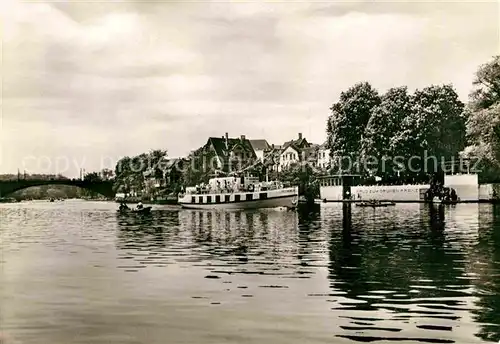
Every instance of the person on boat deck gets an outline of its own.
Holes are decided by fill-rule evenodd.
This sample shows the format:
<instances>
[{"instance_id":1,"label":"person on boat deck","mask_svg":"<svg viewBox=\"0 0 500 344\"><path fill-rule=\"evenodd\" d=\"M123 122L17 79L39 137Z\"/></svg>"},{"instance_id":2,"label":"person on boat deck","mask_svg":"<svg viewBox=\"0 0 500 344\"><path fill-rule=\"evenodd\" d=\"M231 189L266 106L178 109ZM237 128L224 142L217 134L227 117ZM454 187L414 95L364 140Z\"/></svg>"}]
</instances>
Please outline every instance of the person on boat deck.
<instances>
[{"instance_id":1,"label":"person on boat deck","mask_svg":"<svg viewBox=\"0 0 500 344\"><path fill-rule=\"evenodd\" d=\"M137 205L137 209L142 209L143 207L142 201L141 203L140 201Z\"/></svg>"},{"instance_id":2,"label":"person on boat deck","mask_svg":"<svg viewBox=\"0 0 500 344\"><path fill-rule=\"evenodd\" d=\"M124 210L128 208L126 204L123 202L121 202L119 208L120 210Z\"/></svg>"}]
</instances>

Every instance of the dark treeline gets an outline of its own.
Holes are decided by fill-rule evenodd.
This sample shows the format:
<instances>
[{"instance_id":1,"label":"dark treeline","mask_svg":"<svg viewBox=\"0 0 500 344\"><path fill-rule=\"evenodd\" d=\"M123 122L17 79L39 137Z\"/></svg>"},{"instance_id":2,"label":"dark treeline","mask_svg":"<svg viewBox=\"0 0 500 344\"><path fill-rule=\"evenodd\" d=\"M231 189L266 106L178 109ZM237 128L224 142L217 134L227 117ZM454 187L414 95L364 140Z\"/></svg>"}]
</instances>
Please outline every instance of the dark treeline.
<instances>
[{"instance_id":1,"label":"dark treeline","mask_svg":"<svg viewBox=\"0 0 500 344\"><path fill-rule=\"evenodd\" d=\"M331 150L334 170L381 177L385 179L418 179L427 178L427 172L435 173L442 161L464 158L481 158L485 179L494 179L498 170L500 158L500 111L500 74L499 57L495 57L492 61L478 68L469 104L462 103L452 85L433 85L410 93L406 86L392 88L381 94L366 82L359 83L341 93L339 101L333 104L327 124L328 145Z\"/></svg>"}]
</instances>

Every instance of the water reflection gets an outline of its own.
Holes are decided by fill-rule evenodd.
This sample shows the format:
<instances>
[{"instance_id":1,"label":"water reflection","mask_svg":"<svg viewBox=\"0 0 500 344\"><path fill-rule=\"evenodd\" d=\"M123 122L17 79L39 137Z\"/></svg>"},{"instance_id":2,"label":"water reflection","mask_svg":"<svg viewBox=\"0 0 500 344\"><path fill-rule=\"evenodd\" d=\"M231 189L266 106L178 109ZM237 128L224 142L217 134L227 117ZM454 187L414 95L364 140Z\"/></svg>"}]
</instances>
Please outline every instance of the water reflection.
<instances>
[{"instance_id":1,"label":"water reflection","mask_svg":"<svg viewBox=\"0 0 500 344\"><path fill-rule=\"evenodd\" d=\"M469 261L469 274L475 276L474 282L476 298L474 302L475 307L472 311L474 321L482 324L477 335L483 339L500 342L500 205L493 205L491 206L484 206L480 214L480 222L478 240L474 244L471 250Z\"/></svg>"},{"instance_id":2,"label":"water reflection","mask_svg":"<svg viewBox=\"0 0 500 344\"><path fill-rule=\"evenodd\" d=\"M421 212L427 220L426 225L416 226L405 218L390 218L391 213L386 212L386 221L375 220L371 223L357 220L359 212L350 219L344 217L352 213L349 206L343 206L342 234L333 225L330 241L330 274L333 296L338 296L338 305L332 309L344 314L349 323L341 327L346 333L337 336L361 341L382 340L415 340L427 342L448 342L452 336L450 331L458 331L462 321L467 321L473 308L471 301L475 293L472 287L475 278L467 273L468 260L464 253L470 248L467 238L463 238L464 233L456 230L457 223L446 222L445 213L458 211L450 206L422 207ZM489 334L477 333L480 338L499 340L498 316L495 324L491 317L483 317L481 321L492 325L481 326L482 331L490 329ZM498 300L498 290L488 290L489 297ZM389 226L376 226L383 221ZM474 228L470 228L470 235L474 235ZM482 310L490 308L482 304ZM498 262L498 256L492 260ZM405 324L416 324L410 327Z\"/></svg>"},{"instance_id":3,"label":"water reflection","mask_svg":"<svg viewBox=\"0 0 500 344\"><path fill-rule=\"evenodd\" d=\"M292 278L309 278L317 273L317 268L328 267L331 292L327 294L309 293L310 297L324 297L331 305L332 312L342 320L336 336L358 341L387 340L417 340L423 342L442 343L455 342L459 336L469 336L470 330L460 330L460 324L469 322L472 313L475 321L482 324L476 336L489 340L499 340L500 288L500 232L494 229L500 225L500 211L498 207L486 212L491 217L482 219L479 240L475 242L479 213L478 205L451 206L445 205L424 206L395 210L361 210L345 203L340 207L316 207L312 209L301 209L297 212L261 211L235 212L174 210L154 213L150 218L132 217L119 221L118 248L129 252L122 258L134 259L141 264L155 264L159 266L190 262L210 272L210 277L219 279L221 275L253 274ZM475 267L471 270L471 258L483 262ZM459 212L467 214L465 227ZM289 287L290 283L281 283L282 287ZM150 252L147 256L138 252Z\"/></svg>"},{"instance_id":4,"label":"water reflection","mask_svg":"<svg viewBox=\"0 0 500 344\"><path fill-rule=\"evenodd\" d=\"M259 210L251 211L200 211L171 208L157 209L147 216L117 214L115 207L92 209L87 203L85 208L39 208L7 208L2 213L2 239L0 243L6 268L1 287L9 297L2 306L2 322L6 329L26 343L35 338L45 342L56 342L65 331L52 324L64 324L65 329L83 326L94 335L80 341L96 343L121 342L107 337L98 342L100 331L106 331L91 321L100 313L110 327L106 330L133 333L138 342L161 343L165 337L141 337L140 333L174 333L189 342L213 339L213 343L229 339L234 342L275 342L281 338L284 342L399 341L443 343L500 340L500 206L462 204L455 206L398 205L391 208L369 209L348 205L323 204L294 211ZM52 335L35 328L26 330L31 318L42 319L48 311L55 316L49 325ZM191 330L179 331L177 327L190 323L197 318L196 328L206 326L196 341ZM185 316L180 321L166 315L178 312ZM129 319L126 327L121 325L124 318ZM55 319L56 314L72 314Z\"/></svg>"}]
</instances>

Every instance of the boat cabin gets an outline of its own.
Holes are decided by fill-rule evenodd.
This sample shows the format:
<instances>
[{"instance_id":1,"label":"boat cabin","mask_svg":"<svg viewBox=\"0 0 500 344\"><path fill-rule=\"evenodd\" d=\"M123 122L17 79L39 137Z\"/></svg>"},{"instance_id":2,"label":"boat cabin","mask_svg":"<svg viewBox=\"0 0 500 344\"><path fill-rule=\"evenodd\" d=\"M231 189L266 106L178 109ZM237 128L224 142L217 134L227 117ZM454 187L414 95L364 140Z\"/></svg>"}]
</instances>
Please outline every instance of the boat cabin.
<instances>
[{"instance_id":1,"label":"boat cabin","mask_svg":"<svg viewBox=\"0 0 500 344\"><path fill-rule=\"evenodd\" d=\"M246 176L244 177L223 177L211 178L207 184L201 184L194 187L187 187L185 193L188 194L204 194L227 193L244 192L263 191L283 188L283 184L278 182L259 182L259 178L250 176Z\"/></svg>"}]
</instances>

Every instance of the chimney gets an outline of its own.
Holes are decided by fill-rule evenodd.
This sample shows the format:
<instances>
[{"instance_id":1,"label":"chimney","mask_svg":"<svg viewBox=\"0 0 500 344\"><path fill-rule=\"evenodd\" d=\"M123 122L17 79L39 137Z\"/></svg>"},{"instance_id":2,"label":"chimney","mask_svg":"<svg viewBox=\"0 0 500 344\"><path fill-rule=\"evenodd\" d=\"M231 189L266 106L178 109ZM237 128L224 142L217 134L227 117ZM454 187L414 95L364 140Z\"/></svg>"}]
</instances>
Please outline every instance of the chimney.
<instances>
[{"instance_id":1,"label":"chimney","mask_svg":"<svg viewBox=\"0 0 500 344\"><path fill-rule=\"evenodd\" d=\"M298 133L298 139L301 140L302 138L302 133Z\"/></svg>"},{"instance_id":2,"label":"chimney","mask_svg":"<svg viewBox=\"0 0 500 344\"><path fill-rule=\"evenodd\" d=\"M229 148L229 135L230 134L226 133L223 138L224 139L224 143L226 146L226 152Z\"/></svg>"},{"instance_id":3,"label":"chimney","mask_svg":"<svg viewBox=\"0 0 500 344\"><path fill-rule=\"evenodd\" d=\"M241 141L244 141L245 139L245 135L241 135L240 139L241 137Z\"/></svg>"}]
</instances>

